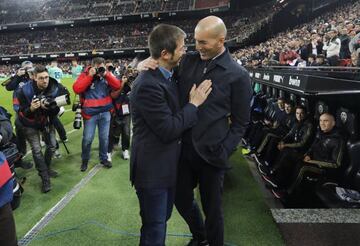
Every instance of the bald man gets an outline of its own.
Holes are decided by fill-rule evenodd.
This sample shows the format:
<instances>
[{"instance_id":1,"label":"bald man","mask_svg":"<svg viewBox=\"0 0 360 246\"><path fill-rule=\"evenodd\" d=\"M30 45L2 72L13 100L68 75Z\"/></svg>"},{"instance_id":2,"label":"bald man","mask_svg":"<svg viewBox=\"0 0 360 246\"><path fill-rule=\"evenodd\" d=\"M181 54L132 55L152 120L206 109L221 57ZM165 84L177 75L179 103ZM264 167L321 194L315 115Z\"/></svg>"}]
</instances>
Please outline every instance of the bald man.
<instances>
[{"instance_id":1,"label":"bald man","mask_svg":"<svg viewBox=\"0 0 360 246\"><path fill-rule=\"evenodd\" d=\"M227 158L234 152L244 133L248 124L250 115L250 101L252 93L248 72L233 60L224 44L227 32L225 25L219 17L210 16L200 20L195 29L196 51L184 55L175 73L177 81L181 107L187 104L189 93L193 84L199 85L205 79L210 79L213 85L211 93L205 103L199 107L198 116L198 123L192 128L185 132L182 139L183 143L178 171L175 204L179 212L188 224L193 237L188 245L206 245L217 246L224 245L224 227L222 205L222 197L224 173L231 168ZM206 219L204 223L199 207L194 199L194 190L199 184L202 206ZM147 59L137 68L142 69L155 69L157 65L154 61Z\"/></svg>"}]
</instances>

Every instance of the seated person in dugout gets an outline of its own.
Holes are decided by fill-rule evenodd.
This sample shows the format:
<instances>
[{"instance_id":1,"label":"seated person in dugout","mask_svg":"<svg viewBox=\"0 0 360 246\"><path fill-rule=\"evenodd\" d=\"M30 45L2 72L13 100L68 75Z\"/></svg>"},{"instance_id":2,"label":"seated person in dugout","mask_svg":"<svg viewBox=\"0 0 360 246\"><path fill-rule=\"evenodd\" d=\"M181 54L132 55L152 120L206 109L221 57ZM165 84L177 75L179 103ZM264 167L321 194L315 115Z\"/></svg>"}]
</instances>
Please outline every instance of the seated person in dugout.
<instances>
[{"instance_id":1,"label":"seated person in dugout","mask_svg":"<svg viewBox=\"0 0 360 246\"><path fill-rule=\"evenodd\" d=\"M266 151L266 154L260 159L265 162L259 163L259 170L262 174L267 175L268 173L272 173L272 169L276 168L277 164L275 164L283 161L287 156L303 154L306 150L313 134L313 126L311 122L306 119L306 108L300 105L295 108L295 112L296 122L288 133L281 140L277 145L277 149L272 146L268 146L268 148L272 148L272 151Z\"/></svg>"},{"instance_id":2,"label":"seated person in dugout","mask_svg":"<svg viewBox=\"0 0 360 246\"><path fill-rule=\"evenodd\" d=\"M256 132L252 135L249 136L251 136L250 141L250 145L252 149L254 149L258 148L261 143L261 141L265 135L267 131L275 127L275 128L280 124L285 121L287 115L285 111L285 99L281 97L277 98L277 103L275 107L274 113L272 118L265 118L263 124L264 124L261 128L257 128Z\"/></svg>"},{"instance_id":3,"label":"seated person in dugout","mask_svg":"<svg viewBox=\"0 0 360 246\"><path fill-rule=\"evenodd\" d=\"M285 110L286 116L282 121L274 123L273 127L265 131L265 136L262 140L260 145L256 152L257 157L260 157L263 153L263 151L266 151L265 156L274 152L279 142L290 130L294 125L296 122L293 103L292 102L288 100L289 101L285 101Z\"/></svg>"},{"instance_id":4,"label":"seated person in dugout","mask_svg":"<svg viewBox=\"0 0 360 246\"><path fill-rule=\"evenodd\" d=\"M287 156L291 158L284 158L283 161L279 163L278 167L269 178L271 186L273 187L273 194L279 198L292 193L302 181L304 176L308 174L316 174L324 177L337 179L339 174L338 170L341 166L345 146L345 142L343 137L335 127L335 121L334 116L328 113L323 113L320 117L319 123L320 128L311 146L304 155L292 156Z\"/></svg>"}]
</instances>

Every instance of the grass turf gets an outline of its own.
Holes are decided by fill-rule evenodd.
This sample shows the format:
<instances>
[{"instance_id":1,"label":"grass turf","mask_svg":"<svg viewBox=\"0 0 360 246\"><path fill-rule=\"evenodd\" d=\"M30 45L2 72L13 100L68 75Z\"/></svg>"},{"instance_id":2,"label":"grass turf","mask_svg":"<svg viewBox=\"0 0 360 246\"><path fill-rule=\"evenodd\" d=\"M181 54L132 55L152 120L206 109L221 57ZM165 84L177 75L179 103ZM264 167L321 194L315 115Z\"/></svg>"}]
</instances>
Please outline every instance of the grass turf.
<instances>
[{"instance_id":1,"label":"grass turf","mask_svg":"<svg viewBox=\"0 0 360 246\"><path fill-rule=\"evenodd\" d=\"M137 245L139 238L131 235L121 235L125 233L138 233L141 224L138 203L135 193L128 180L128 162L121 160L117 151L113 161L114 167L109 170L100 170L87 186L83 188L80 192L69 204L39 235L32 245ZM234 166L232 170L227 173L224 192L225 234L225 238L228 245L283 245L283 241L267 207L263 201L262 194L252 176L246 162L238 152L231 159ZM169 222L168 233L184 235L189 233L187 227L175 209ZM166 245L185 245L189 238L168 236Z\"/></svg>"},{"instance_id":2,"label":"grass turf","mask_svg":"<svg viewBox=\"0 0 360 246\"><path fill-rule=\"evenodd\" d=\"M128 163L120 158L117 151L113 160L114 167L109 170L100 170L93 178L68 205L39 235L30 245L137 245L139 238L135 236L122 235L122 232L138 233L141 224L138 203L135 192L129 183ZM267 207L264 202L261 192L251 174L246 162L238 152L231 157L234 168L226 174L224 192L225 238L230 245L283 245L283 241ZM26 176L25 191L19 208L15 211L15 215L18 238L22 238L29 229L77 183L87 174L79 171L81 147L81 138L82 130L69 134L70 141L67 145L71 151L71 155L66 155L62 145L61 148L63 155L61 159L53 161L53 168L60 172L60 177L52 180L53 190L46 194L40 193L40 179L33 168L28 171L18 170L19 176ZM168 233L181 234L181 235L189 233L185 223L175 209L168 225ZM12 94L1 87L0 92L0 105L8 109L12 114ZM60 118L68 131L72 129L73 112L68 111ZM167 245L185 245L189 238L169 236L167 240ZM98 162L97 149L98 142L95 137L89 169ZM73 79L64 79L63 83L74 96L71 88ZM71 105L65 108L70 109Z\"/></svg>"}]
</instances>

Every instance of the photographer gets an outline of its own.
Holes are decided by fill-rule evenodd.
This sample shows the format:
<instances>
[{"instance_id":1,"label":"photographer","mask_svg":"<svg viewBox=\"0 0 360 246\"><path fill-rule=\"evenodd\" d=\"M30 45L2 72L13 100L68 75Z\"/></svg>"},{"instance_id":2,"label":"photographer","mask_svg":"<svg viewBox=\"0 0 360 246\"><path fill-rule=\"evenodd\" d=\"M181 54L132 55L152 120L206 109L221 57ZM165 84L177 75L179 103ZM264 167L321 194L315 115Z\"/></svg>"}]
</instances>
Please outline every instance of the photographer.
<instances>
[{"instance_id":1,"label":"photographer","mask_svg":"<svg viewBox=\"0 0 360 246\"><path fill-rule=\"evenodd\" d=\"M135 79L134 72L129 68L122 77L123 88L115 91L110 92L113 99L113 103L115 107L114 112L112 116L109 134L108 159L111 162L111 155L115 144L119 143L119 139L121 135L122 159L127 160L131 157L129 156L130 136L130 126L131 122L130 109L130 100L129 96L131 91L131 84Z\"/></svg>"},{"instance_id":2,"label":"photographer","mask_svg":"<svg viewBox=\"0 0 360 246\"><path fill-rule=\"evenodd\" d=\"M96 125L98 127L99 145L99 156L101 164L108 168L112 167L111 162L107 160L108 140L111 116L110 112L113 108L112 100L110 96L110 90L119 90L121 87L121 81L116 78L111 72L107 72L105 66L105 59L98 57L92 60L91 66L86 68L84 72L80 75L73 85L73 89L75 93L80 95L80 102L82 107L82 111L81 113L84 120L84 126L82 144L82 163L80 169L82 171L86 171L88 166L88 162L90 158L91 145L95 134Z\"/></svg>"},{"instance_id":3,"label":"photographer","mask_svg":"<svg viewBox=\"0 0 360 246\"><path fill-rule=\"evenodd\" d=\"M48 73L45 67L40 65L35 68L34 73L34 81L29 82L19 89L18 96L20 106L19 111L19 116L16 122L23 127L26 138L30 144L34 161L40 177L42 181L42 192L46 193L51 190L50 177L56 177L58 174L50 168L52 156L56 148L56 143L55 132L52 120L59 112L59 107L70 103L69 100L69 93L66 88L61 85L54 79L50 78ZM43 136L47 147L44 155L41 150L40 139L41 133Z\"/></svg>"},{"instance_id":4,"label":"photographer","mask_svg":"<svg viewBox=\"0 0 360 246\"><path fill-rule=\"evenodd\" d=\"M8 83L5 83L6 89L9 91L13 91L13 108L17 115L19 108L19 103L17 95L17 90L23 86L26 82L32 81L33 77L33 68L34 70L33 63L30 61L26 61L22 62L21 67L14 76L10 79L9 79ZM17 146L20 152L24 155L26 154L26 139L23 132L22 127L18 125L15 123L16 130ZM28 166L32 166L31 162ZM15 117L18 118L18 115Z\"/></svg>"}]
</instances>

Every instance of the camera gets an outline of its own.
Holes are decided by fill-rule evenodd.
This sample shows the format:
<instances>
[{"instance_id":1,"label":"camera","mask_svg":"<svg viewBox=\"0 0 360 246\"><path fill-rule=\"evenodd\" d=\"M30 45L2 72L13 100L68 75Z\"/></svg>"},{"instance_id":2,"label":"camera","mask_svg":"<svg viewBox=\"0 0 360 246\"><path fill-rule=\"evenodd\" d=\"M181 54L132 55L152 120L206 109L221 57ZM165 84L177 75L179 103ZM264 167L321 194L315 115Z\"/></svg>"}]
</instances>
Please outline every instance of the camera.
<instances>
[{"instance_id":1,"label":"camera","mask_svg":"<svg viewBox=\"0 0 360 246\"><path fill-rule=\"evenodd\" d=\"M107 70L112 73L114 73L115 69L115 67L113 66L108 66Z\"/></svg>"},{"instance_id":2,"label":"camera","mask_svg":"<svg viewBox=\"0 0 360 246\"><path fill-rule=\"evenodd\" d=\"M96 75L100 75L101 76L106 72L106 68L104 67L99 67L94 69L96 69Z\"/></svg>"},{"instance_id":3,"label":"camera","mask_svg":"<svg viewBox=\"0 0 360 246\"><path fill-rule=\"evenodd\" d=\"M34 100L39 100L41 104L45 106L47 108L62 107L60 106L70 105L70 98L68 94L64 94L66 95L62 95L55 98L47 97L43 95L34 96Z\"/></svg>"}]
</instances>

